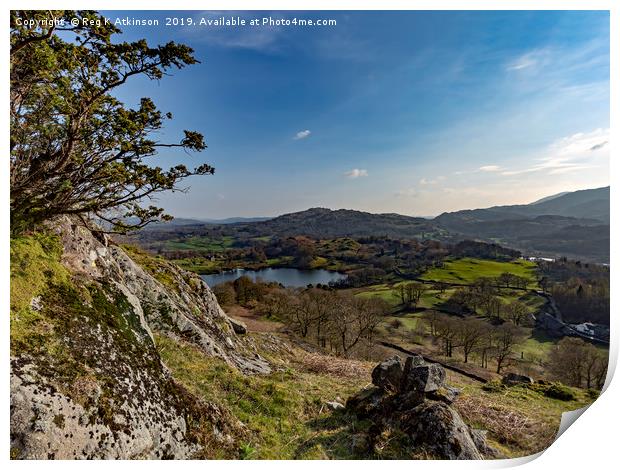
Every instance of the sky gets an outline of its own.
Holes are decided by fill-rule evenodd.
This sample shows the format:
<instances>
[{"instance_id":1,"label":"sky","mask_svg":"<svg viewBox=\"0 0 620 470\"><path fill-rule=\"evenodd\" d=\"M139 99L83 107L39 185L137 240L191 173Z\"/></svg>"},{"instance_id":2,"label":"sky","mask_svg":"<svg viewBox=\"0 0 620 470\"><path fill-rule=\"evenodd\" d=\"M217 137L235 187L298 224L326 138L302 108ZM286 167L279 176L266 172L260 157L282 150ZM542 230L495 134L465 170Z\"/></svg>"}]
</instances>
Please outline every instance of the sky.
<instances>
[{"instance_id":1,"label":"sky","mask_svg":"<svg viewBox=\"0 0 620 470\"><path fill-rule=\"evenodd\" d=\"M607 12L448 11L442 12L102 12L107 18L160 19L160 26L121 26L123 40L147 39L151 45L173 41L191 46L200 62L156 82L141 78L128 82L117 95L129 105L136 105L142 96L151 96L162 111L174 114L158 138L176 142L184 129L202 131L209 149L196 155L169 151L156 156L156 164L165 167L180 163L194 166L207 161L216 168L214 176L192 177L182 183L188 192L160 195L157 202L174 216L213 219L240 216L272 216L316 207L341 208L422 216L438 215L442 212L497 205L526 203L559 192L609 185L609 16ZM326 19L337 20L334 26L250 26L251 19ZM233 16L246 19L246 26L215 27L209 21ZM165 17L192 18L193 26L165 26Z\"/></svg>"}]
</instances>

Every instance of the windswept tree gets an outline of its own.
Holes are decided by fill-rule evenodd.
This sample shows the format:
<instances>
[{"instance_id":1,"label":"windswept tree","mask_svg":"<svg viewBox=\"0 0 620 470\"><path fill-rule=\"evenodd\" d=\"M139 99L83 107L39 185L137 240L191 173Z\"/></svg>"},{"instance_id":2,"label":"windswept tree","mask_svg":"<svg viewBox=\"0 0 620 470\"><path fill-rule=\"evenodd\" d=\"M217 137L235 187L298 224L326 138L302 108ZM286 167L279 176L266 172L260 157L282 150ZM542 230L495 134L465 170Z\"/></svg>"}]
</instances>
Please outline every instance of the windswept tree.
<instances>
[{"instance_id":1,"label":"windswept tree","mask_svg":"<svg viewBox=\"0 0 620 470\"><path fill-rule=\"evenodd\" d=\"M67 214L85 217L92 215L106 222L111 229L124 230L145 225L154 220L169 219L162 209L150 204L154 196L163 191L183 190L178 183L187 176L213 174L214 168L204 163L191 170L181 164L165 170L151 161L161 148L200 152L206 148L203 135L187 129L176 143L160 141L156 135L171 114L161 112L150 98L144 97L132 108L116 98L116 91L128 81L141 76L151 80L159 80L172 71L198 62L190 47L172 42L152 47L144 40L125 42L115 40L120 30L93 11L20 11L11 11L10 26L10 183L11 232L18 233L57 215ZM71 19L77 20L77 25L72 25Z\"/></svg>"}]
</instances>

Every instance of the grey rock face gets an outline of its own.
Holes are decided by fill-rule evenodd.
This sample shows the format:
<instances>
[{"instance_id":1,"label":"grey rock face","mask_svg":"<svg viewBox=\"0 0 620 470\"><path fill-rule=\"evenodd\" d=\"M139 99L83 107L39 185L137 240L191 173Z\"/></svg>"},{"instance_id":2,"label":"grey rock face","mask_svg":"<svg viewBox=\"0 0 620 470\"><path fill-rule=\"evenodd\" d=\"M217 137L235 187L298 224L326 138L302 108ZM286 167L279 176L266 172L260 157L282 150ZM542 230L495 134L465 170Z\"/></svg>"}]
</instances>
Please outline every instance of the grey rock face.
<instances>
[{"instance_id":1,"label":"grey rock face","mask_svg":"<svg viewBox=\"0 0 620 470\"><path fill-rule=\"evenodd\" d=\"M346 408L357 414L359 417L365 417L375 412L381 403L385 395L385 391L383 389L376 387L370 387L363 389L348 399L346 403Z\"/></svg>"},{"instance_id":2,"label":"grey rock face","mask_svg":"<svg viewBox=\"0 0 620 470\"><path fill-rule=\"evenodd\" d=\"M49 333L55 349L38 354L17 352L11 360L11 457L19 459L185 459L212 455L213 447L226 452L236 452L235 440L245 432L243 425L231 414L214 404L201 401L176 382L160 359L155 342L155 333L192 343L208 355L216 357L246 373L270 373L270 364L257 354L251 338L239 336L230 318L222 311L209 287L196 274L188 273L163 260L154 266L142 267L121 248L65 217L51 227L59 236L63 245L62 263L72 275L70 286L51 288L31 301L30 307L53 325Z\"/></svg>"},{"instance_id":3,"label":"grey rock face","mask_svg":"<svg viewBox=\"0 0 620 470\"><path fill-rule=\"evenodd\" d=\"M458 397L461 390L445 385L446 372L439 364L426 364L420 356L411 356L406 359L404 369L400 369L402 362L397 358L392 358L382 362L373 371L373 383L377 386L364 389L348 399L346 408L360 418L372 421L370 428L373 432L364 433L364 445L359 452L366 452L374 447L374 440L384 432L399 429L410 437L414 446L429 450L439 459L476 459L501 457L500 453L487 444L485 431L473 429L467 425L459 414L450 404ZM395 390L394 384L398 382L400 386Z\"/></svg>"},{"instance_id":4,"label":"grey rock face","mask_svg":"<svg viewBox=\"0 0 620 470\"><path fill-rule=\"evenodd\" d=\"M13 363L13 373L11 377L11 447L16 459L84 459L88 458L107 459L130 458L189 458L199 449L186 438L187 424L183 416L173 407L163 401L154 393L145 400L126 400L109 422L92 418L97 408L82 405L63 393L54 390L50 383L33 368ZM92 395L94 403L101 399L102 388L94 381ZM134 384L138 386L146 385L146 382ZM118 432L120 428L128 431Z\"/></svg>"},{"instance_id":5,"label":"grey rock face","mask_svg":"<svg viewBox=\"0 0 620 470\"><path fill-rule=\"evenodd\" d=\"M426 397L432 400L441 401L447 404L451 404L457 399L461 392L461 390L457 388L448 386L443 386L435 391L427 393Z\"/></svg>"},{"instance_id":6,"label":"grey rock face","mask_svg":"<svg viewBox=\"0 0 620 470\"><path fill-rule=\"evenodd\" d=\"M252 354L243 354L245 343L234 329L245 330L245 325L227 316L219 305L215 296L207 285L198 275L182 270L173 264L162 261L162 266L155 267L156 272L149 272L133 260L123 249L109 242L106 237L97 237L86 227L76 224L68 217L63 217L52 227L61 238L64 248L62 261L72 272L90 279L113 283L125 294L134 307L142 325L152 338L152 331L159 331L188 338L209 355L221 358L234 367L248 373L268 373L271 369L265 360ZM172 280L170 285L163 284L159 279L160 272Z\"/></svg>"},{"instance_id":7,"label":"grey rock face","mask_svg":"<svg viewBox=\"0 0 620 470\"><path fill-rule=\"evenodd\" d=\"M444 368L437 364L425 364L411 367L403 377L402 386L402 390L405 391L434 392L444 385L446 374Z\"/></svg>"},{"instance_id":8,"label":"grey rock face","mask_svg":"<svg viewBox=\"0 0 620 470\"><path fill-rule=\"evenodd\" d=\"M411 436L418 445L424 445L433 449L440 458L453 460L474 459L483 459L471 436L469 427L465 424L459 414L447 404L439 402L428 401L411 411L407 418L410 429Z\"/></svg>"},{"instance_id":9,"label":"grey rock face","mask_svg":"<svg viewBox=\"0 0 620 470\"><path fill-rule=\"evenodd\" d=\"M377 386L387 391L399 391L403 372L403 366L399 356L395 356L383 361L374 368L372 372L372 383Z\"/></svg>"}]
</instances>

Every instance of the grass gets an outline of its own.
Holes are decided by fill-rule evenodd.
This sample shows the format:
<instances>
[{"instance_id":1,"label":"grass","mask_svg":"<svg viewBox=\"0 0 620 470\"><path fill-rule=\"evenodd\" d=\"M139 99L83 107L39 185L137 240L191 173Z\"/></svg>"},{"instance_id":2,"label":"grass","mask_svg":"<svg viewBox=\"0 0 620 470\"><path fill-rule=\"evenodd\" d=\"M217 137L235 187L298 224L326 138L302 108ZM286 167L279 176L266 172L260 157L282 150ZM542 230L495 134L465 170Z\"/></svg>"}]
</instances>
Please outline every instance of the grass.
<instances>
[{"instance_id":1,"label":"grass","mask_svg":"<svg viewBox=\"0 0 620 470\"><path fill-rule=\"evenodd\" d=\"M44 339L49 336L50 325L41 312L31 307L32 299L45 293L49 285L58 285L66 283L70 278L68 271L61 265L62 246L59 239L53 235L45 233L35 233L35 234L11 239L10 246L10 315L11 351L18 345L30 344L34 341L41 342L40 346L45 346Z\"/></svg>"},{"instance_id":2,"label":"grass","mask_svg":"<svg viewBox=\"0 0 620 470\"><path fill-rule=\"evenodd\" d=\"M156 279L161 283L169 288L179 292L180 288L178 285L178 281L173 274L170 263L161 257L151 255L143 251L139 248L133 245L127 245L122 245L123 249L131 259L152 275Z\"/></svg>"},{"instance_id":3,"label":"grass","mask_svg":"<svg viewBox=\"0 0 620 470\"><path fill-rule=\"evenodd\" d=\"M421 278L427 280L457 283L469 284L481 277L496 277L505 272L530 279L530 287L535 287L536 277L535 275L536 263L525 260L518 260L510 262L504 262L471 258L463 258L446 261L442 267L431 268L422 275Z\"/></svg>"},{"instance_id":4,"label":"grass","mask_svg":"<svg viewBox=\"0 0 620 470\"><path fill-rule=\"evenodd\" d=\"M224 236L220 238L214 238L195 236L186 239L178 240L170 240L165 242L166 249L171 250L191 250L200 253L220 253L233 246L235 239L230 236Z\"/></svg>"},{"instance_id":5,"label":"grass","mask_svg":"<svg viewBox=\"0 0 620 470\"><path fill-rule=\"evenodd\" d=\"M488 430L491 444L501 449L509 458L530 455L541 451L551 445L557 433L563 412L570 411L584 407L593 401L587 391L563 386L575 399L566 401L546 396L546 390L550 387L541 387L536 384L530 386L498 387L493 391L484 391L481 386L455 374L448 374L453 385L462 389L462 393L455 403L455 407L471 425Z\"/></svg>"},{"instance_id":6,"label":"grass","mask_svg":"<svg viewBox=\"0 0 620 470\"><path fill-rule=\"evenodd\" d=\"M240 457L258 459L287 459L296 458L309 459L331 457L351 457L347 445L336 445L329 448L322 443L332 442L334 435L342 433L342 427L350 425L342 415L328 411L324 403L339 397L345 399L370 381L368 372L344 379L339 375L324 372L314 374L309 367L294 367L284 364L280 370L267 376L245 376L218 359L205 356L199 349L187 343L175 341L160 335L155 338L161 357L176 379L193 393L207 401L214 402L227 408L248 427L252 436L250 441L243 443L239 451Z\"/></svg>"}]
</instances>

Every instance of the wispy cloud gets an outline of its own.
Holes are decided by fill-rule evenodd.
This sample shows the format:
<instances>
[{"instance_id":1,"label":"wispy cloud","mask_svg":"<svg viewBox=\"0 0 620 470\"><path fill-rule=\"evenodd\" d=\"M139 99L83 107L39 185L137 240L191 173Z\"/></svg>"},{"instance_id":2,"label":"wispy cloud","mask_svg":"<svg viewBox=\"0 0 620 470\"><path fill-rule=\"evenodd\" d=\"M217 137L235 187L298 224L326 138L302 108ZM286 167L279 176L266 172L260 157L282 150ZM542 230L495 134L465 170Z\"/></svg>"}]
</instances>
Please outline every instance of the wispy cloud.
<instances>
[{"instance_id":1,"label":"wispy cloud","mask_svg":"<svg viewBox=\"0 0 620 470\"><path fill-rule=\"evenodd\" d=\"M482 166L477 170L484 172L497 172L501 170L501 167L497 165L484 165L486 166Z\"/></svg>"},{"instance_id":2,"label":"wispy cloud","mask_svg":"<svg viewBox=\"0 0 620 470\"><path fill-rule=\"evenodd\" d=\"M536 159L537 163L525 168L504 170L501 174L505 176L512 176L535 172L545 172L551 175L561 174L583 170L597 166L601 157L606 158L609 152L602 152L608 141L609 129L597 129L587 133L578 133L559 139L551 144L546 151L547 155ZM593 152L600 155L592 155Z\"/></svg>"},{"instance_id":3,"label":"wispy cloud","mask_svg":"<svg viewBox=\"0 0 620 470\"><path fill-rule=\"evenodd\" d=\"M423 186L435 185L444 180L445 180L445 176L437 176L436 178L432 179L426 178L422 178L419 180L419 184Z\"/></svg>"},{"instance_id":4,"label":"wispy cloud","mask_svg":"<svg viewBox=\"0 0 620 470\"><path fill-rule=\"evenodd\" d=\"M298 132L296 134L293 138L295 140L299 140L304 139L310 136L311 135L311 131L306 129Z\"/></svg>"},{"instance_id":5,"label":"wispy cloud","mask_svg":"<svg viewBox=\"0 0 620 470\"><path fill-rule=\"evenodd\" d=\"M530 69L542 66L547 62L551 52L547 49L535 49L537 50L530 51L509 62L506 68L507 71L518 71L526 69Z\"/></svg>"},{"instance_id":6,"label":"wispy cloud","mask_svg":"<svg viewBox=\"0 0 620 470\"><path fill-rule=\"evenodd\" d=\"M609 141L605 141L594 145L591 148L590 146L590 151L595 151L601 149L607 145Z\"/></svg>"},{"instance_id":7,"label":"wispy cloud","mask_svg":"<svg viewBox=\"0 0 620 470\"><path fill-rule=\"evenodd\" d=\"M361 169L355 168L351 170L344 173L344 177L345 176L350 179L356 179L362 177L367 177L369 172L365 169Z\"/></svg>"}]
</instances>

